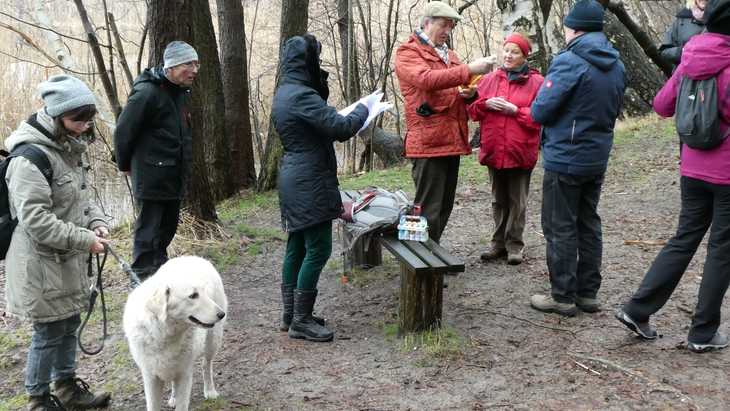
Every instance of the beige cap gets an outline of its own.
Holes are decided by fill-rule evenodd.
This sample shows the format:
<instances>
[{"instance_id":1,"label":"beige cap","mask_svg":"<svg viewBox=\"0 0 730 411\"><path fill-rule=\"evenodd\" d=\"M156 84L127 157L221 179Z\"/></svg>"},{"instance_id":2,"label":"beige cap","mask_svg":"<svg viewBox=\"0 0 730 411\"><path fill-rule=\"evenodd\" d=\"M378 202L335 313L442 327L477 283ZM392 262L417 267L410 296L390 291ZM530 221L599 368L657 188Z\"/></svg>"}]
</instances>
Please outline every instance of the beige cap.
<instances>
[{"instance_id":1,"label":"beige cap","mask_svg":"<svg viewBox=\"0 0 730 411\"><path fill-rule=\"evenodd\" d=\"M448 18L457 21L457 22L462 20L462 16L457 13L452 7L445 3L440 1L430 1L426 6L424 12L424 17L439 17Z\"/></svg>"}]
</instances>

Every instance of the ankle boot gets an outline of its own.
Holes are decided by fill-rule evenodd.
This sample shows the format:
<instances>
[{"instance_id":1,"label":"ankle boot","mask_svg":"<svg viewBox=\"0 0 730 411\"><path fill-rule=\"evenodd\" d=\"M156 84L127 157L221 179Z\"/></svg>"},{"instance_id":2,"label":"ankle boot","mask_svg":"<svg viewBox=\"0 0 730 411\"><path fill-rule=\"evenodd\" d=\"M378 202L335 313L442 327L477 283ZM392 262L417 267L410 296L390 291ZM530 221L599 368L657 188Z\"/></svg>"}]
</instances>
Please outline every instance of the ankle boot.
<instances>
[{"instance_id":1,"label":"ankle boot","mask_svg":"<svg viewBox=\"0 0 730 411\"><path fill-rule=\"evenodd\" d=\"M282 302L282 318L279 330L284 332L289 330L293 317L294 295L294 290L297 284L281 284ZM313 320L320 325L324 326L326 323L326 319L312 315Z\"/></svg>"},{"instance_id":2,"label":"ankle boot","mask_svg":"<svg viewBox=\"0 0 730 411\"><path fill-rule=\"evenodd\" d=\"M332 341L334 333L315 321L312 314L318 291L316 290L310 290L294 289L293 319L288 332L290 338L306 339L307 340L321 342Z\"/></svg>"},{"instance_id":3,"label":"ankle boot","mask_svg":"<svg viewBox=\"0 0 730 411\"><path fill-rule=\"evenodd\" d=\"M91 392L88 384L79 378L75 377L59 380L55 382L55 393L58 398L65 408L76 409L93 409L106 407L109 403L111 396L109 392L95 393Z\"/></svg>"},{"instance_id":4,"label":"ankle boot","mask_svg":"<svg viewBox=\"0 0 730 411\"><path fill-rule=\"evenodd\" d=\"M27 407L27 411L64 411L65 409L57 397L48 393L36 396L34 395L29 396L29 401Z\"/></svg>"}]
</instances>

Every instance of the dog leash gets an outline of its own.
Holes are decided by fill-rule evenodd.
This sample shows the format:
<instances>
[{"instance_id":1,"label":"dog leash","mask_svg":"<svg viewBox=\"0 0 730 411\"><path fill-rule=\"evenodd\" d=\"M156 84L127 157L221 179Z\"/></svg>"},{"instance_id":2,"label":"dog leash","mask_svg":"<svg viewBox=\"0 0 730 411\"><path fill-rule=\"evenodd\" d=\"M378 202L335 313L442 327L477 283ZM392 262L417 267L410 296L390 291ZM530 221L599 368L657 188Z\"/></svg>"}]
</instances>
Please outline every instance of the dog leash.
<instances>
[{"instance_id":1,"label":"dog leash","mask_svg":"<svg viewBox=\"0 0 730 411\"><path fill-rule=\"evenodd\" d=\"M104 343L108 336L107 329L107 312L103 290L102 277L103 268L106 261L108 252L105 250L103 258L98 255L89 254L87 273L88 277L93 277L93 263L94 257L96 258L97 274L96 283L91 285L91 294L89 300L89 304L86 316L79 328L77 339L78 346L82 352L88 355L95 355L103 351ZM82 334L93 312L96 300L99 295L101 298L102 324L103 332L101 343L97 350L90 350L85 347L82 342Z\"/></svg>"},{"instance_id":2,"label":"dog leash","mask_svg":"<svg viewBox=\"0 0 730 411\"><path fill-rule=\"evenodd\" d=\"M79 329L77 338L79 347L82 352L88 355L95 355L103 351L104 343L108 336L107 327L107 310L104 295L102 276L103 269L109 253L119 262L122 269L129 277L134 287L138 286L141 282L128 263L121 258L114 250L108 242L105 246L105 251L102 258L99 254L89 254L87 273L88 277L93 277L93 259L96 258L97 274L96 282L91 287L91 293L89 299L89 305L86 316ZM85 347L82 342L82 335L89 319L93 312L97 297L100 297L101 305L103 334L101 342L97 350L90 350Z\"/></svg>"}]
</instances>

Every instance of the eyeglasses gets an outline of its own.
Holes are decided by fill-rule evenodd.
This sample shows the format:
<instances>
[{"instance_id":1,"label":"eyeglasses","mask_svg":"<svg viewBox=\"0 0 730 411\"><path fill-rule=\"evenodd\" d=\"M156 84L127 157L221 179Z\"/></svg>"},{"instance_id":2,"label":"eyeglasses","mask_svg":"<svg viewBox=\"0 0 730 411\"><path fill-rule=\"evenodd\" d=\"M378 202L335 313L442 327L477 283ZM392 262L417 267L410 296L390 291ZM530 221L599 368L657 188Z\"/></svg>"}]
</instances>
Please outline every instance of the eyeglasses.
<instances>
[{"instance_id":1,"label":"eyeglasses","mask_svg":"<svg viewBox=\"0 0 730 411\"><path fill-rule=\"evenodd\" d=\"M191 68L200 69L201 65L198 61L190 61L192 62L183 63L182 65L187 68Z\"/></svg>"}]
</instances>

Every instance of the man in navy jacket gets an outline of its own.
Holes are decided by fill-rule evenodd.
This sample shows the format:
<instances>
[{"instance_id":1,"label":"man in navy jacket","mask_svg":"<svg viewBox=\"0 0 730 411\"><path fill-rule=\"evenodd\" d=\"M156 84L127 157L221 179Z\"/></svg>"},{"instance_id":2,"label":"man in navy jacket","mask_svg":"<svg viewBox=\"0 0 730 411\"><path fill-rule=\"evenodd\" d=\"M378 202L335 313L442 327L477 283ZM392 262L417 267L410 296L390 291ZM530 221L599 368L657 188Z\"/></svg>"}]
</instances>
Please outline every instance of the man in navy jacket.
<instances>
[{"instance_id":1,"label":"man in navy jacket","mask_svg":"<svg viewBox=\"0 0 730 411\"><path fill-rule=\"evenodd\" d=\"M535 295L531 297L531 306L537 310L571 316L576 314L579 308L587 312L595 312L600 309L596 298L601 282L600 268L602 251L601 219L597 212L597 206L611 148L615 121L621 110L625 86L625 70L618 53L611 45L602 31L604 8L594 0L580 0L563 21L567 46L554 59L531 109L532 118L543 126L541 141L544 172L543 190L542 225L546 240L547 260L552 290L551 295Z\"/></svg>"}]
</instances>

